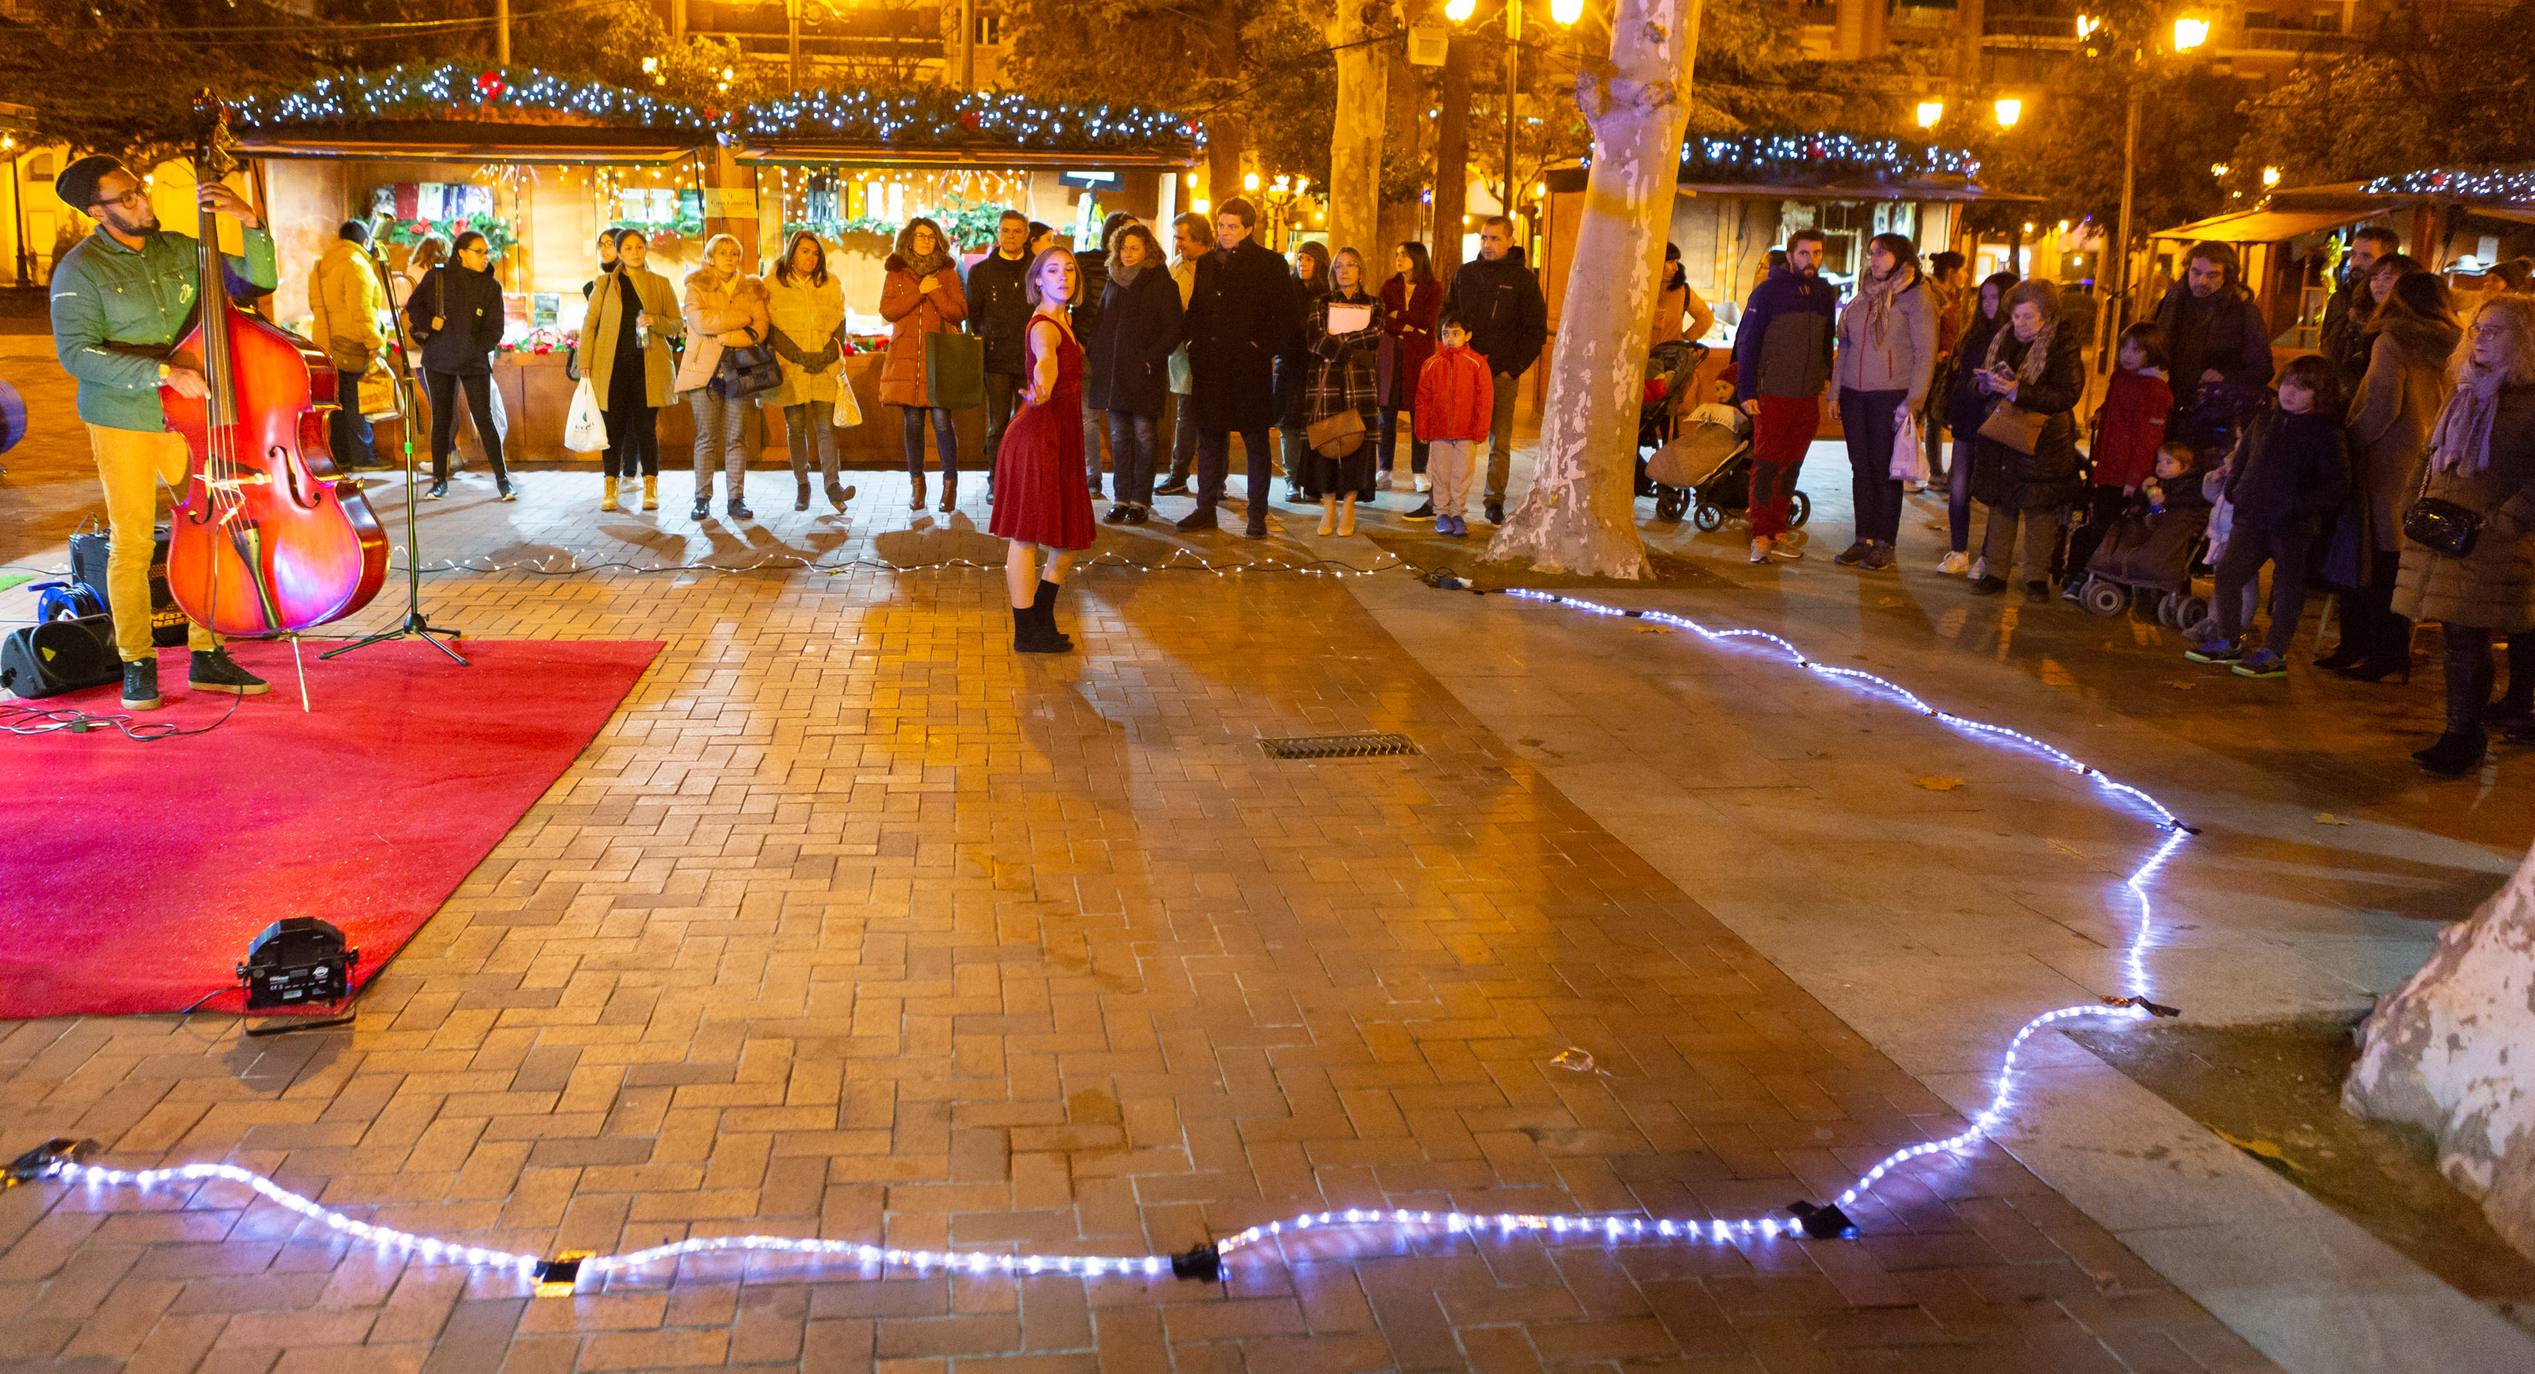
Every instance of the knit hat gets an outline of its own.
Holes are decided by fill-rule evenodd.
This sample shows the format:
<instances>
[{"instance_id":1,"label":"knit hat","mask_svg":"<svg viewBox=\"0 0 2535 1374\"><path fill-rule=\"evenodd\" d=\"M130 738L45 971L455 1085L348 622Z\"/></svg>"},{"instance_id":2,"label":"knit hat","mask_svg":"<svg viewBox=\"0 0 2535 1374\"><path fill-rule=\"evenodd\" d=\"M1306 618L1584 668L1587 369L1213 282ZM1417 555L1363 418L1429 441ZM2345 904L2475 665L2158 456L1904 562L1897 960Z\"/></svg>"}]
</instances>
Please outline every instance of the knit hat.
<instances>
[{"instance_id":1,"label":"knit hat","mask_svg":"<svg viewBox=\"0 0 2535 1374\"><path fill-rule=\"evenodd\" d=\"M120 160L107 155L93 154L70 163L59 175L54 184L56 193L64 203L75 209L84 211L92 205L103 177L110 172L123 169Z\"/></svg>"}]
</instances>

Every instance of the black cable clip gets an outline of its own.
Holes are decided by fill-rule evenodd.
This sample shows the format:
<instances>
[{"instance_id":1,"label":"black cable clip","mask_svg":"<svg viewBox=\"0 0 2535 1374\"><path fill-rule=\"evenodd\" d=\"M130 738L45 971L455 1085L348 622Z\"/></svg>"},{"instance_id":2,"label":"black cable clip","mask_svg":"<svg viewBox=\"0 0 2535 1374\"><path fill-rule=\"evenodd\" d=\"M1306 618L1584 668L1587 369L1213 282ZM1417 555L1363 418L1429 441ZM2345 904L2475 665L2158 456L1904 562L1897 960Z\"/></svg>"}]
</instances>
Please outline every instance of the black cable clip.
<instances>
[{"instance_id":1,"label":"black cable clip","mask_svg":"<svg viewBox=\"0 0 2535 1374\"><path fill-rule=\"evenodd\" d=\"M1202 1282L1221 1282L1221 1253L1213 1242L1199 1244L1171 1257L1171 1266L1174 1277Z\"/></svg>"},{"instance_id":2,"label":"black cable clip","mask_svg":"<svg viewBox=\"0 0 2535 1374\"><path fill-rule=\"evenodd\" d=\"M2123 996L2119 997L2104 997L2100 999L2107 1006L2119 1008L2137 1008L2156 1018L2175 1018L2180 1016L2180 1009L2154 1002L2143 996Z\"/></svg>"},{"instance_id":3,"label":"black cable clip","mask_svg":"<svg viewBox=\"0 0 2535 1374\"><path fill-rule=\"evenodd\" d=\"M554 1258L539 1261L532 1272L535 1297L569 1297L574 1294L582 1262L593 1253L586 1251L566 1251Z\"/></svg>"},{"instance_id":4,"label":"black cable clip","mask_svg":"<svg viewBox=\"0 0 2535 1374\"><path fill-rule=\"evenodd\" d=\"M88 1139L54 1138L18 1156L0 1171L0 1189L12 1188L44 1178L55 1172L59 1166L94 1153L99 1148L96 1141Z\"/></svg>"},{"instance_id":5,"label":"black cable clip","mask_svg":"<svg viewBox=\"0 0 2535 1374\"><path fill-rule=\"evenodd\" d=\"M1856 1239L1858 1227L1836 1204L1816 1205L1800 1201L1790 1205L1787 1210L1797 1219L1804 1234L1811 1239Z\"/></svg>"}]
</instances>

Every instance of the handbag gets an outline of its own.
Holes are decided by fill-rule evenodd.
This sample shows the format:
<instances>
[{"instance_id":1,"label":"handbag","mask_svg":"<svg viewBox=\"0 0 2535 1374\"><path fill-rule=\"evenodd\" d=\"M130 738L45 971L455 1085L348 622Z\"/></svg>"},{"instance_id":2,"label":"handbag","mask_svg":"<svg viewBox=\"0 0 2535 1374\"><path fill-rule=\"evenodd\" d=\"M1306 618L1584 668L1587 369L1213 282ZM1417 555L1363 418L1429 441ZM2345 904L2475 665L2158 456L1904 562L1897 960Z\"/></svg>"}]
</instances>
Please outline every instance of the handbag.
<instances>
[{"instance_id":1,"label":"handbag","mask_svg":"<svg viewBox=\"0 0 2535 1374\"><path fill-rule=\"evenodd\" d=\"M984 341L981 337L948 330L938 330L924 335L924 354L927 406L942 409L963 409L985 405L984 364Z\"/></svg>"},{"instance_id":2,"label":"handbag","mask_svg":"<svg viewBox=\"0 0 2535 1374\"><path fill-rule=\"evenodd\" d=\"M1341 459L1351 455L1364 445L1366 429L1359 413L1352 409L1339 411L1307 425L1305 431L1306 442L1316 454L1324 458Z\"/></svg>"},{"instance_id":3,"label":"handbag","mask_svg":"<svg viewBox=\"0 0 2535 1374\"><path fill-rule=\"evenodd\" d=\"M2432 473L2430 466L2425 465L2421 483L2421 494L2402 517L2402 533L2408 539L2445 556L2460 558L2469 556L2476 544L2483 520L2481 515L2456 502L2426 495Z\"/></svg>"},{"instance_id":4,"label":"handbag","mask_svg":"<svg viewBox=\"0 0 2535 1374\"><path fill-rule=\"evenodd\" d=\"M2050 419L2045 414L2018 406L2011 401L2001 399L1987 414L1977 432L1979 436L2025 455L2035 454L2041 434Z\"/></svg>"},{"instance_id":5,"label":"handbag","mask_svg":"<svg viewBox=\"0 0 2535 1374\"><path fill-rule=\"evenodd\" d=\"M563 445L567 450L577 452L599 452L609 447L604 415L592 383L586 376L577 383L569 409L563 436Z\"/></svg>"},{"instance_id":6,"label":"handbag","mask_svg":"<svg viewBox=\"0 0 2535 1374\"><path fill-rule=\"evenodd\" d=\"M850 381L840 370L835 378L838 394L832 411L831 422L837 428L851 428L863 424L864 417Z\"/></svg>"},{"instance_id":7,"label":"handbag","mask_svg":"<svg viewBox=\"0 0 2535 1374\"><path fill-rule=\"evenodd\" d=\"M769 344L757 343L726 349L720 362L720 374L717 380L724 396L731 400L743 400L780 387L783 380L779 361Z\"/></svg>"}]
</instances>

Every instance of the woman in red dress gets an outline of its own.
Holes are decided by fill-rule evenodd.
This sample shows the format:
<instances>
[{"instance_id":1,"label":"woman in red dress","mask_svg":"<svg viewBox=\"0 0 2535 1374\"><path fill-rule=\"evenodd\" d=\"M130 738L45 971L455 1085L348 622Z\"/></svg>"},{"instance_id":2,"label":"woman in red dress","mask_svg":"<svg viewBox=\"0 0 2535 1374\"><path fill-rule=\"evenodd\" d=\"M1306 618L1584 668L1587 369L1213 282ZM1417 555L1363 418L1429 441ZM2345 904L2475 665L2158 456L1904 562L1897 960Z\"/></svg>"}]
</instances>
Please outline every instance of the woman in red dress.
<instances>
[{"instance_id":1,"label":"woman in red dress","mask_svg":"<svg viewBox=\"0 0 2535 1374\"><path fill-rule=\"evenodd\" d=\"M1068 310L1080 289L1079 271L1070 250L1053 246L1035 256L1025 276L1025 295L1036 310L1025 327L1029 381L1021 412L1010 421L997 453L989 531L1009 541L1005 570L1015 626L1014 649L1024 653L1062 653L1074 647L1070 638L1057 632L1052 613L1071 554L1092 545L1097 530L1085 482L1081 398L1082 350L1072 331Z\"/></svg>"}]
</instances>

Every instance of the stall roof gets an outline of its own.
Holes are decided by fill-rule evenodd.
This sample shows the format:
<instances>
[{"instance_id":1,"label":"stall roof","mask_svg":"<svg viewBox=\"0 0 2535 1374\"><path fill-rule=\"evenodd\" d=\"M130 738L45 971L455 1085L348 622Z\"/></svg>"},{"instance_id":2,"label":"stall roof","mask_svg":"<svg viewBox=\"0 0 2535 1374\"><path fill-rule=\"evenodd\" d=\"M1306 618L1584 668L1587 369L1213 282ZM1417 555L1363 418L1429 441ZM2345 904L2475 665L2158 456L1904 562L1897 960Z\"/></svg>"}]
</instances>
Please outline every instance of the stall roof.
<instances>
[{"instance_id":1,"label":"stall roof","mask_svg":"<svg viewBox=\"0 0 2535 1374\"><path fill-rule=\"evenodd\" d=\"M550 125L519 125L449 121L371 124L357 129L294 129L249 131L238 136L237 149L246 155L273 158L328 159L456 160L511 163L672 163L711 143L684 131Z\"/></svg>"},{"instance_id":2,"label":"stall roof","mask_svg":"<svg viewBox=\"0 0 2535 1374\"><path fill-rule=\"evenodd\" d=\"M752 140L738 146L737 161L749 164L821 164L841 166L908 168L982 167L991 168L1181 168L1194 164L1196 155L1193 149L1184 154L1157 150L1082 150L944 146L912 147L845 141Z\"/></svg>"},{"instance_id":3,"label":"stall roof","mask_svg":"<svg viewBox=\"0 0 2535 1374\"><path fill-rule=\"evenodd\" d=\"M2041 203L2042 197L1987 189L1965 179L1950 177L1845 181L1680 181L1678 191L1696 196L1849 201L1928 201ZM1562 192L1580 191L1587 185L1588 169L1579 165L1549 169L1542 178L1551 189Z\"/></svg>"},{"instance_id":4,"label":"stall roof","mask_svg":"<svg viewBox=\"0 0 2535 1374\"><path fill-rule=\"evenodd\" d=\"M2227 214L2156 232L2151 238L2236 243L2280 242L2314 232L2340 227L2370 216L2371 211L2329 210L2288 211L2264 208Z\"/></svg>"}]
</instances>

